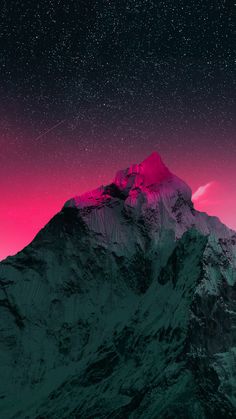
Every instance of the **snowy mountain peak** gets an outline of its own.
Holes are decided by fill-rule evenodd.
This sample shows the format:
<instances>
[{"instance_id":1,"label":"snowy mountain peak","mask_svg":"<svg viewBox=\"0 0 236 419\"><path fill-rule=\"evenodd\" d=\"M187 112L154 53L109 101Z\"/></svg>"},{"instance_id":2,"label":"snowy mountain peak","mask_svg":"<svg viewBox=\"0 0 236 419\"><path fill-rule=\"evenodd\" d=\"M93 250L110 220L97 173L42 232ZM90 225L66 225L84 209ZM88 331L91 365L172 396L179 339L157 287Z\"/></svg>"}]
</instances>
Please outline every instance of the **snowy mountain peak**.
<instances>
[{"instance_id":1,"label":"snowy mountain peak","mask_svg":"<svg viewBox=\"0 0 236 419\"><path fill-rule=\"evenodd\" d=\"M133 164L127 169L118 171L113 181L109 184L73 198L66 202L64 208L76 208L80 217L90 230L99 236L110 245L116 242L120 245L114 245L117 252L117 246L124 251L125 243L129 243L131 249L130 238L131 232L127 226L127 217L132 217L137 220L142 220L149 225L155 240L159 240L159 232L172 230L175 237L180 238L186 230L194 227L205 235L213 232L219 237L229 237L232 233L214 217L210 217L195 210L192 201L192 192L189 186L181 179L170 172L163 162L159 154L154 152L139 164Z\"/></svg>"},{"instance_id":2,"label":"snowy mountain peak","mask_svg":"<svg viewBox=\"0 0 236 419\"><path fill-rule=\"evenodd\" d=\"M103 203L106 203L107 199L116 196L122 196L127 205L134 207L146 205L155 205L159 202L161 198L168 199L175 197L180 193L187 201L191 202L191 190L186 183L170 172L163 162L158 152L154 152L139 164L133 164L127 169L118 171L113 181L110 185L100 187L94 190L73 198L64 205L67 207L75 207L79 208L99 206Z\"/></svg>"},{"instance_id":3,"label":"snowy mountain peak","mask_svg":"<svg viewBox=\"0 0 236 419\"><path fill-rule=\"evenodd\" d=\"M160 184L161 182L172 177L172 175L168 168L164 164L160 156L157 152L153 152L152 154L139 164L135 164L131 165L128 169L119 171L117 173L114 182L120 190L129 190L135 188L145 188L156 184Z\"/></svg>"}]
</instances>

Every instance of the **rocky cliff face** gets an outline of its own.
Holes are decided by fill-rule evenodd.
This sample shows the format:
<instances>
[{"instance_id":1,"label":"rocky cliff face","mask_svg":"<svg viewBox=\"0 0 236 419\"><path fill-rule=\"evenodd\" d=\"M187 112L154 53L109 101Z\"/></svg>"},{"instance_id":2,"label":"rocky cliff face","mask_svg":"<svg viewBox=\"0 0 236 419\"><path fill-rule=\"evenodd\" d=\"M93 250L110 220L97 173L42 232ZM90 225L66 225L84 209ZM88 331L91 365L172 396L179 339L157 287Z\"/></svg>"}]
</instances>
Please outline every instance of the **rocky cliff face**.
<instances>
[{"instance_id":1,"label":"rocky cliff face","mask_svg":"<svg viewBox=\"0 0 236 419\"><path fill-rule=\"evenodd\" d=\"M143 162L117 174L113 182L109 185L68 201L62 210L39 233L30 245L15 256L8 258L0 264L0 418L7 419L144 418L236 418L236 234L221 223L218 219L196 211L191 201L191 191L187 185L168 170L157 153L155 153Z\"/></svg>"}]
</instances>

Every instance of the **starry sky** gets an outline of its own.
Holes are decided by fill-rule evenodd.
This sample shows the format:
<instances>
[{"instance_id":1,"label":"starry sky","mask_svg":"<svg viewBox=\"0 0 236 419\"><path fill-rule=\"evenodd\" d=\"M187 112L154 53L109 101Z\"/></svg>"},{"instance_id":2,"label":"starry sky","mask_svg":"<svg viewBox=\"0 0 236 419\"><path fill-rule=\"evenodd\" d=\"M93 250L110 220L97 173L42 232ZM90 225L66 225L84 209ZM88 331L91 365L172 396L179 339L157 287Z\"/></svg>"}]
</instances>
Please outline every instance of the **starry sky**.
<instances>
[{"instance_id":1,"label":"starry sky","mask_svg":"<svg viewBox=\"0 0 236 419\"><path fill-rule=\"evenodd\" d=\"M18 251L30 241L38 231L61 207L68 198L95 187L110 182L117 170L141 161L154 150L158 151L169 168L191 186L197 208L218 216L230 226L236 229L236 178L235 174L236 152L235 123L235 55L233 39L233 2L228 0L67 0L39 0L2 0L0 14L0 186L1 190L0 211L0 259Z\"/></svg>"}]
</instances>

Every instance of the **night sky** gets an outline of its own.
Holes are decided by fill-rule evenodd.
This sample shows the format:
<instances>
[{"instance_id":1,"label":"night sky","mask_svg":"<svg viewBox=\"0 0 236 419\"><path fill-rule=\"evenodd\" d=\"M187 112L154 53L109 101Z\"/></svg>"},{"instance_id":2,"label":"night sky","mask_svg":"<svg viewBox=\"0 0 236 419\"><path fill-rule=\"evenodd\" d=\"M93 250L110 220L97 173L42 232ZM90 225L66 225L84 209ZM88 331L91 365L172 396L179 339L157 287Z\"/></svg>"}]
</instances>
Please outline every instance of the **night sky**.
<instances>
[{"instance_id":1,"label":"night sky","mask_svg":"<svg viewBox=\"0 0 236 419\"><path fill-rule=\"evenodd\" d=\"M19 250L30 241L37 232L63 204L68 198L95 187L110 182L117 170L142 160L154 150L158 151L170 169L188 182L194 192L202 185L205 192L196 201L196 207L218 216L230 226L236 228L236 146L234 113L235 101L235 55L233 39L233 1L221 0L174 0L170 1L132 0L91 0L63 1L1 0L0 35L0 184L1 189L0 212L0 259Z\"/></svg>"}]
</instances>

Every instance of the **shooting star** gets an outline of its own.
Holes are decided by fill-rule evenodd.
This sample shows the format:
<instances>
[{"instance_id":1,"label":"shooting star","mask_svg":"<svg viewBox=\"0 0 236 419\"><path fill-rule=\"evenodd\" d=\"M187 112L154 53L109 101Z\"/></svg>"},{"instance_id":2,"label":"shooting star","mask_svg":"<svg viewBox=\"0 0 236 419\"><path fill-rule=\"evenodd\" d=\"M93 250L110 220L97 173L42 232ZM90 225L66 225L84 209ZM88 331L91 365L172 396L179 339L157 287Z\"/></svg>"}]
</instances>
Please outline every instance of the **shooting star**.
<instances>
[{"instance_id":1,"label":"shooting star","mask_svg":"<svg viewBox=\"0 0 236 419\"><path fill-rule=\"evenodd\" d=\"M61 121L56 124L52 127L50 128L46 131L42 133L37 137L33 140L36 141L40 139L55 129L61 125L67 120L65 119Z\"/></svg>"}]
</instances>

